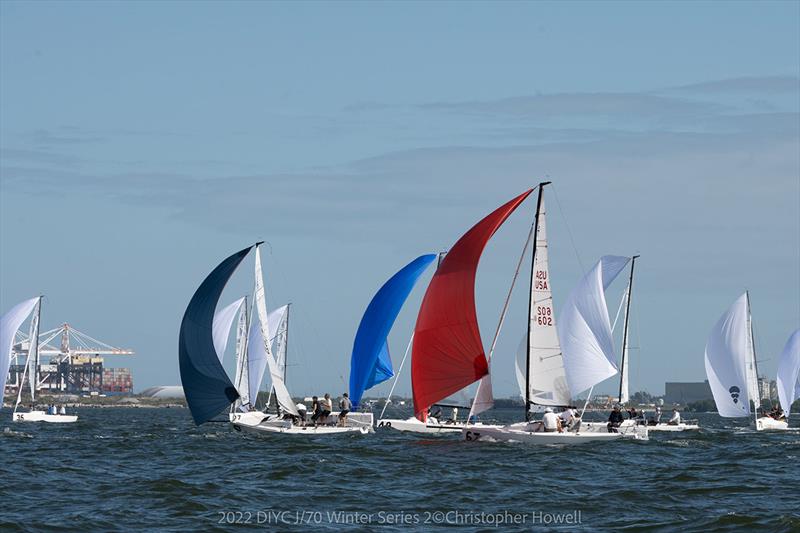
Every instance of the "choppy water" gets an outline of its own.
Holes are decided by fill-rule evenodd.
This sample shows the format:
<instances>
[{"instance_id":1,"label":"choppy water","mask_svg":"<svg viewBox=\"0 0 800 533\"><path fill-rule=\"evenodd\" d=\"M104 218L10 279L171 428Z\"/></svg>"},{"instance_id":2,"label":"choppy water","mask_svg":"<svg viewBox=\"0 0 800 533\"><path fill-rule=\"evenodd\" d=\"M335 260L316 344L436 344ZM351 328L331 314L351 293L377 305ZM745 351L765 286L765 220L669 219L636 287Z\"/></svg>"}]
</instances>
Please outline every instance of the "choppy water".
<instances>
[{"instance_id":1,"label":"choppy water","mask_svg":"<svg viewBox=\"0 0 800 533\"><path fill-rule=\"evenodd\" d=\"M460 441L456 436L427 438L383 430L368 436L345 435L327 439L294 438L285 436L251 437L231 431L224 423L195 428L186 409L82 409L78 424L60 425L0 423L21 434L1 433L0 529L4 531L224 531L237 529L429 531L441 527L465 531L492 530L500 521L505 531L557 528L553 521L580 521L577 525L558 526L563 529L650 531L696 531L739 530L800 531L800 433L758 433L745 427L744 422L724 420L714 415L698 415L704 431L693 434L653 434L649 442L624 441L568 447L535 447L526 445ZM518 415L516 411L497 411L494 417L510 421ZM3 410L0 420L10 420L10 413Z\"/></svg>"}]
</instances>

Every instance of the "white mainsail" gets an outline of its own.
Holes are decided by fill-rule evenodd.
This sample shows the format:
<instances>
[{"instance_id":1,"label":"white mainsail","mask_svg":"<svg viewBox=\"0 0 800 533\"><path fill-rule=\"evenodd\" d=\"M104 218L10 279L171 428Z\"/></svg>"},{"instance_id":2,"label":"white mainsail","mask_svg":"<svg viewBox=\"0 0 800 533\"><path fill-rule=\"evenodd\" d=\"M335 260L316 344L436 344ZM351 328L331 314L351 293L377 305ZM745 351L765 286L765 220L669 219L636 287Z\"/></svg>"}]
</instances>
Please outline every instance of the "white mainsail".
<instances>
[{"instance_id":1,"label":"white mainsail","mask_svg":"<svg viewBox=\"0 0 800 533\"><path fill-rule=\"evenodd\" d=\"M558 336L561 345L567 382L570 392L573 397L612 376L618 372L612 337L610 320L605 297L605 290L624 268L631 258L616 256L603 256L583 278L567 298L559 318Z\"/></svg>"},{"instance_id":2,"label":"white mainsail","mask_svg":"<svg viewBox=\"0 0 800 533\"><path fill-rule=\"evenodd\" d=\"M5 387L9 369L15 334L34 309L39 301L41 297L36 297L19 303L12 308L0 318L0 405L2 405Z\"/></svg>"},{"instance_id":3,"label":"white mainsail","mask_svg":"<svg viewBox=\"0 0 800 533\"><path fill-rule=\"evenodd\" d=\"M288 304L271 311L268 316L269 330L274 336L270 339L278 370L281 375L285 375L286 361L286 351L288 336Z\"/></svg>"},{"instance_id":4,"label":"white mainsail","mask_svg":"<svg viewBox=\"0 0 800 533\"><path fill-rule=\"evenodd\" d=\"M720 416L727 417L741 417L750 415L748 375L748 364L752 359L750 341L748 299L747 292L736 300L733 304L721 317L710 333L705 350L705 367L710 387Z\"/></svg>"},{"instance_id":5,"label":"white mainsail","mask_svg":"<svg viewBox=\"0 0 800 533\"><path fill-rule=\"evenodd\" d=\"M232 325L238 311L246 297L242 297L215 313L212 325L212 333L214 348L221 363L223 361Z\"/></svg>"},{"instance_id":6,"label":"white mainsail","mask_svg":"<svg viewBox=\"0 0 800 533\"><path fill-rule=\"evenodd\" d=\"M563 358L556 325L556 316L553 302L551 280L549 269L548 244L546 226L546 209L542 197L537 223L536 244L531 279L531 288L528 333L526 337L528 355L527 353L528 390L525 398L536 404L564 406L569 405L571 396L567 384Z\"/></svg>"},{"instance_id":7,"label":"white mainsail","mask_svg":"<svg viewBox=\"0 0 800 533\"><path fill-rule=\"evenodd\" d=\"M629 333L627 325L629 320L627 303L630 296L631 287L629 283L625 291L622 301L621 306L624 305L622 350L620 368L621 377L620 386L620 394L619 403L624 404L629 401L629 368L630 364L629 357Z\"/></svg>"},{"instance_id":8,"label":"white mainsail","mask_svg":"<svg viewBox=\"0 0 800 533\"><path fill-rule=\"evenodd\" d=\"M777 386L780 403L788 420L792 404L800 395L800 329L798 329L789 338L781 354L778 367L777 378Z\"/></svg>"},{"instance_id":9,"label":"white mainsail","mask_svg":"<svg viewBox=\"0 0 800 533\"><path fill-rule=\"evenodd\" d=\"M32 315L29 330L29 344L26 364L28 365L29 378L31 395L31 401L35 401L35 395L38 384L39 340L39 324L41 309L41 296ZM22 389L22 385L20 385L20 393Z\"/></svg>"},{"instance_id":10,"label":"white mainsail","mask_svg":"<svg viewBox=\"0 0 800 533\"><path fill-rule=\"evenodd\" d=\"M271 351L268 316L267 314L265 292L263 283L260 252L260 247L256 245L255 254L255 295L257 314L258 314L261 337L260 342L263 344L264 352L278 403L283 410L296 416L299 416L297 409L289 393L283 380L283 375L272 355Z\"/></svg>"},{"instance_id":11,"label":"white mainsail","mask_svg":"<svg viewBox=\"0 0 800 533\"><path fill-rule=\"evenodd\" d=\"M249 366L247 353L249 343L248 341L250 325L247 305L245 297L245 305L240 308L239 317L237 325L236 346L236 367L234 385L241 397L236 401L236 409L241 410L246 410L251 401L249 385ZM253 403L257 400L257 396L251 399Z\"/></svg>"}]
</instances>

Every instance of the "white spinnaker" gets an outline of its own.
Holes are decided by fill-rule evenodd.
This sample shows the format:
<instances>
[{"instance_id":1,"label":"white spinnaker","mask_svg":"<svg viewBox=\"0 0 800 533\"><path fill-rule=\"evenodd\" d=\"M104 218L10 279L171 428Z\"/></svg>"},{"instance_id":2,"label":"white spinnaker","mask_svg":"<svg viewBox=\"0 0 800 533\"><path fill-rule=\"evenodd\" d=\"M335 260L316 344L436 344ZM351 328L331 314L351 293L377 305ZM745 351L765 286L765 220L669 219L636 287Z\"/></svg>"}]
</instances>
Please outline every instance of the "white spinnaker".
<instances>
[{"instance_id":1,"label":"white spinnaker","mask_svg":"<svg viewBox=\"0 0 800 533\"><path fill-rule=\"evenodd\" d=\"M256 323L256 316L251 325L247 344L248 348L246 362L247 374L248 394L251 403L255 404L265 370L268 365L268 355L265 350L265 344L262 340L261 335L261 328Z\"/></svg>"},{"instance_id":2,"label":"white spinnaker","mask_svg":"<svg viewBox=\"0 0 800 533\"><path fill-rule=\"evenodd\" d=\"M788 419L792 403L800 396L800 329L798 329L789 338L781 354L778 366L777 379L778 396L786 417Z\"/></svg>"},{"instance_id":3,"label":"white spinnaker","mask_svg":"<svg viewBox=\"0 0 800 533\"><path fill-rule=\"evenodd\" d=\"M576 397L582 392L618 373L612 337L610 321L604 291L626 266L631 258L618 256L603 256L583 278L567 298L559 318L558 335L562 350L567 383L572 397Z\"/></svg>"},{"instance_id":4,"label":"white spinnaker","mask_svg":"<svg viewBox=\"0 0 800 533\"><path fill-rule=\"evenodd\" d=\"M712 329L705 348L705 369L720 417L741 417L750 415L748 392L748 363L750 359L748 307L746 292L735 301L731 307L726 311Z\"/></svg>"},{"instance_id":5,"label":"white spinnaker","mask_svg":"<svg viewBox=\"0 0 800 533\"><path fill-rule=\"evenodd\" d=\"M278 403L283 410L296 416L300 416L294 403L283 380L283 374L278 368L277 364L272 355L270 343L269 325L266 304L265 292L263 284L260 251L260 247L256 245L255 256L255 293L256 307L259 321L261 336L261 341L264 346L264 350L268 367Z\"/></svg>"},{"instance_id":6,"label":"white spinnaker","mask_svg":"<svg viewBox=\"0 0 800 533\"><path fill-rule=\"evenodd\" d=\"M212 334L214 347L220 361L223 361L232 325L238 311L246 297L242 297L234 302L215 313L212 325Z\"/></svg>"},{"instance_id":7,"label":"white spinnaker","mask_svg":"<svg viewBox=\"0 0 800 533\"><path fill-rule=\"evenodd\" d=\"M6 382L8 374L14 339L16 333L27 318L31 313L39 301L39 296L19 303L12 308L0 318L0 406L2 403Z\"/></svg>"}]
</instances>

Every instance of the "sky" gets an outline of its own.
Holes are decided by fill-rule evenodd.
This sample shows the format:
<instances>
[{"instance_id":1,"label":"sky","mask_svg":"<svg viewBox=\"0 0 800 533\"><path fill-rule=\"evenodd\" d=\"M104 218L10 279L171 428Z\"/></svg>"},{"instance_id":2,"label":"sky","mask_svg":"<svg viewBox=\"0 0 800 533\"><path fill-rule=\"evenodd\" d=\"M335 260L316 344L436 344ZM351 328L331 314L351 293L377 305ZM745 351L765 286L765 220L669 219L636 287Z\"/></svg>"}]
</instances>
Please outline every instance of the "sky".
<instances>
[{"instance_id":1,"label":"sky","mask_svg":"<svg viewBox=\"0 0 800 533\"><path fill-rule=\"evenodd\" d=\"M288 384L294 395L345 391L353 338L364 308L381 284L415 256L447 249L474 223L510 198L548 178L554 186L546 191L551 276L556 309L600 255L638 255L632 317L631 389L663 394L665 381L703 381L703 351L710 328L741 293L750 290L759 370L774 378L779 351L800 322L800 3L794 2L490 2L318 3L242 2L0 2L0 310L44 293L43 328L65 323L112 345L136 350L136 356L107 358L106 365L131 367L135 389L178 383L177 334L186 305L203 278L226 256L258 240L265 240L264 261L269 307L291 302ZM531 198L517 210L486 248L478 272L475 301L487 350L536 206ZM523 282L515 290L491 366L496 396L516 395L512 358L524 330L528 290ZM411 334L429 271L407 301L389 338L396 369ZM224 292L221 306L252 291L252 257L244 262ZM621 279L608 294L612 317L625 284ZM410 395L410 376L406 365L396 391ZM389 391L386 383L369 393L378 397ZM596 392L617 390L612 378Z\"/></svg>"}]
</instances>

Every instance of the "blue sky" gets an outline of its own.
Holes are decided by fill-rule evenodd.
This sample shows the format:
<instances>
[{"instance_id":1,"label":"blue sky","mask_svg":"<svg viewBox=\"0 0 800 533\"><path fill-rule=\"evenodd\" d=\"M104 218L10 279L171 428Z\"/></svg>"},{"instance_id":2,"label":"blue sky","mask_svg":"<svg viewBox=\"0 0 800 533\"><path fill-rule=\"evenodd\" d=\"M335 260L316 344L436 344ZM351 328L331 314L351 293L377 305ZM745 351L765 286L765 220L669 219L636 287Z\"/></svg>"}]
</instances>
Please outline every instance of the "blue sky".
<instances>
[{"instance_id":1,"label":"blue sky","mask_svg":"<svg viewBox=\"0 0 800 533\"><path fill-rule=\"evenodd\" d=\"M704 380L702 356L708 330L743 290L750 288L761 370L774 376L777 353L800 320L800 4L795 2L557 3L371 3L0 2L0 309L37 293L45 293L44 326L65 322L112 344L136 349L137 356L108 363L133 368L135 387L178 383L177 334L184 307L204 276L226 255L262 238L272 245L264 260L271 304L294 302L288 386L297 394L345 390L353 337L363 308L384 280L417 255L447 248L480 217L548 175L555 185L547 197L556 306L599 255L642 253L636 284L632 389L662 393L664 380ZM486 249L477 282L478 311L485 343L489 342L535 206L531 201L522 206ZM492 365L499 396L514 392L512 355L522 332L526 297L517 291ZM400 361L424 288L418 287L403 310L390 339L394 360ZM245 264L225 293L223 303L250 292L252 263ZM407 370L398 387L402 394L411 391Z\"/></svg>"}]
</instances>

